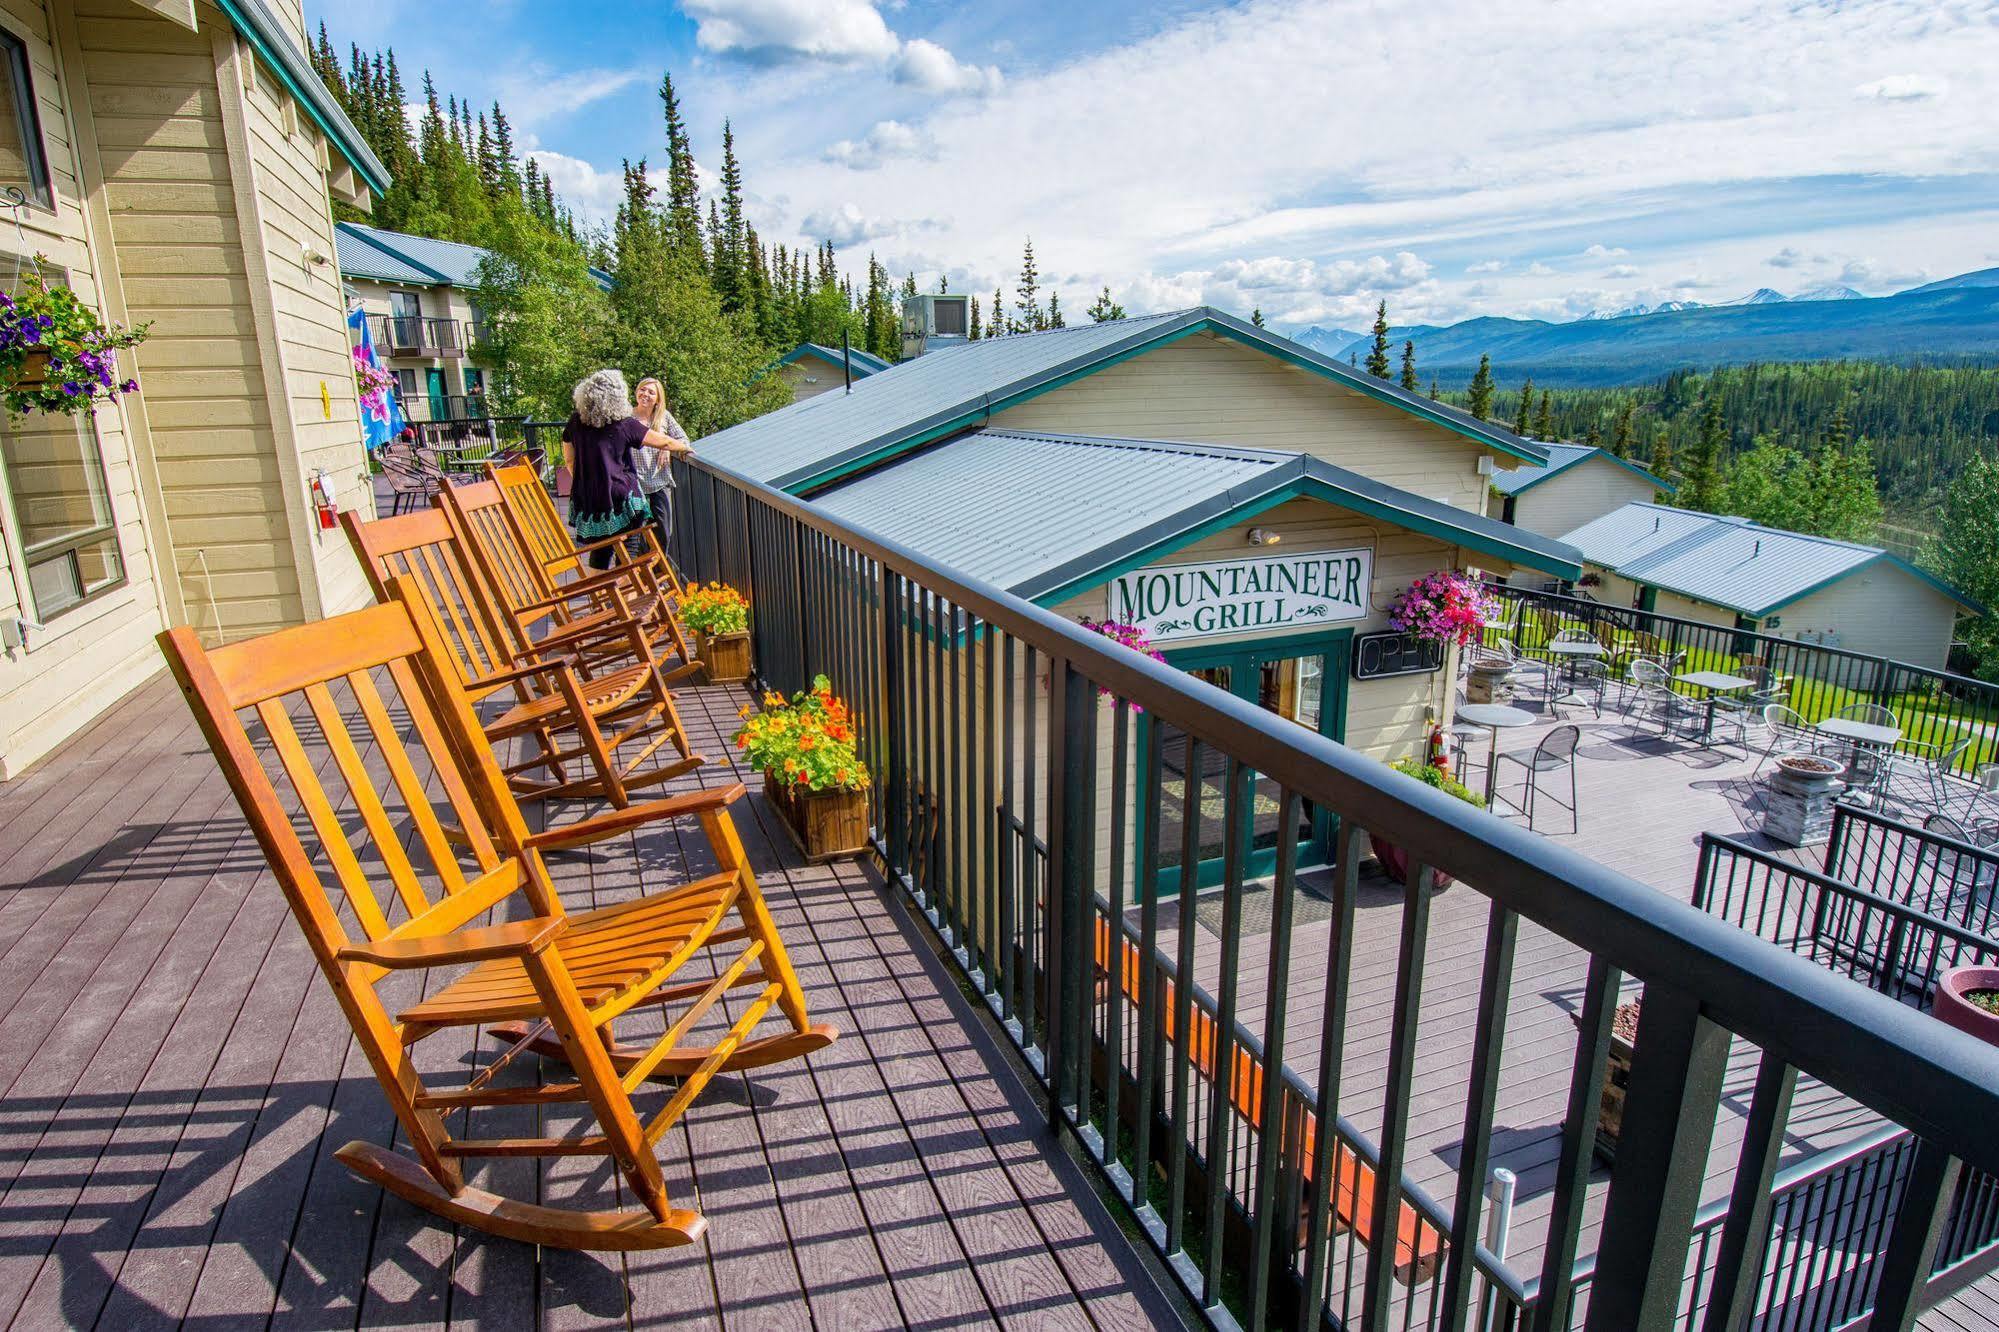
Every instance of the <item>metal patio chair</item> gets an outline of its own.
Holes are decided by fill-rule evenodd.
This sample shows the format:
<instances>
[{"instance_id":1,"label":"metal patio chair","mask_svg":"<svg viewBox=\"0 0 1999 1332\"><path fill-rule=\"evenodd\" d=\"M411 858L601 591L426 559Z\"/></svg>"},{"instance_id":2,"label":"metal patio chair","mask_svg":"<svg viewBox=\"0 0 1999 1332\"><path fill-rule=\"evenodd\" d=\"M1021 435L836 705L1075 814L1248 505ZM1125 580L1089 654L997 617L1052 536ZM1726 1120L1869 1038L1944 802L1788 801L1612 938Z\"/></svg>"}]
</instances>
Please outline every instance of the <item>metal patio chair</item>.
<instances>
[{"instance_id":1,"label":"metal patio chair","mask_svg":"<svg viewBox=\"0 0 1999 1332\"><path fill-rule=\"evenodd\" d=\"M1545 799L1570 812L1572 817L1572 832L1579 832L1578 794L1575 756L1580 740L1580 728L1573 724L1564 724L1551 729L1527 756L1509 752L1501 752L1495 761L1503 771L1508 763L1522 769L1522 793L1520 802L1508 801L1526 817L1530 831L1534 828L1537 799ZM1571 795L1567 805L1543 787L1543 779L1547 774L1559 772L1565 768L1569 772ZM1506 799L1495 783L1494 796L1496 801Z\"/></svg>"}]
</instances>

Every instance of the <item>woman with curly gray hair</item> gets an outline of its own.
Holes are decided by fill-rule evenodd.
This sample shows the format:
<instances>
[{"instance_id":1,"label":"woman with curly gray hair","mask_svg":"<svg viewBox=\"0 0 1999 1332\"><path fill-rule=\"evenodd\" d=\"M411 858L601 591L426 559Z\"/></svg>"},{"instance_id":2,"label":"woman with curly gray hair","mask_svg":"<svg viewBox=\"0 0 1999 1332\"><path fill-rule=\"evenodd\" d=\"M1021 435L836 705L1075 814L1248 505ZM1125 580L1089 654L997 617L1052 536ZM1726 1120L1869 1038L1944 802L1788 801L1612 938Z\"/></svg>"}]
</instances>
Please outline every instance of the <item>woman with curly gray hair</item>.
<instances>
[{"instance_id":1,"label":"woman with curly gray hair","mask_svg":"<svg viewBox=\"0 0 1999 1332\"><path fill-rule=\"evenodd\" d=\"M561 436L569 451L573 473L570 522L580 546L598 543L588 553L590 567L608 569L617 543L608 539L641 529L650 520L650 507L635 470L637 449L685 450L687 445L651 428L645 420L635 416L624 377L617 369L602 369L576 384L573 394L574 411Z\"/></svg>"}]
</instances>

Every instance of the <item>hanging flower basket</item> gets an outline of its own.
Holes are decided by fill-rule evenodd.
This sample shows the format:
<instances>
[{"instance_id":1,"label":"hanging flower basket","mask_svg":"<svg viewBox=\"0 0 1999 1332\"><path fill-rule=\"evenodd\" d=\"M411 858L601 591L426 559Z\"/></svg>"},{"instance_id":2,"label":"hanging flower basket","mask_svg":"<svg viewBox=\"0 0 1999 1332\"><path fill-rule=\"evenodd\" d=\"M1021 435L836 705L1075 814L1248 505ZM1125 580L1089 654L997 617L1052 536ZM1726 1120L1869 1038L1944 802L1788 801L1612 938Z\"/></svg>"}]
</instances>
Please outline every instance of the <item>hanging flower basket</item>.
<instances>
[{"instance_id":1,"label":"hanging flower basket","mask_svg":"<svg viewBox=\"0 0 1999 1332\"><path fill-rule=\"evenodd\" d=\"M1397 596L1389 611L1389 626L1423 640L1464 647L1479 641L1485 621L1497 612L1497 603L1476 580L1455 571L1445 570L1422 576Z\"/></svg>"},{"instance_id":2,"label":"hanging flower basket","mask_svg":"<svg viewBox=\"0 0 1999 1332\"><path fill-rule=\"evenodd\" d=\"M1147 632L1137 625L1109 620L1096 620L1084 615L1079 621L1081 627L1119 644L1124 647L1161 662L1166 660L1165 655L1154 646ZM1098 686L1099 696L1108 696L1113 693L1110 689ZM1143 710L1136 704L1130 704L1131 711L1137 712Z\"/></svg>"},{"instance_id":3,"label":"hanging flower basket","mask_svg":"<svg viewBox=\"0 0 1999 1332\"><path fill-rule=\"evenodd\" d=\"M39 271L38 266L23 276L19 295L0 294L0 393L10 414L19 416L38 411L67 414L94 413L97 406L138 390L137 379L119 377L116 352L142 342L150 325L129 329L107 324L67 286L50 286Z\"/></svg>"}]
</instances>

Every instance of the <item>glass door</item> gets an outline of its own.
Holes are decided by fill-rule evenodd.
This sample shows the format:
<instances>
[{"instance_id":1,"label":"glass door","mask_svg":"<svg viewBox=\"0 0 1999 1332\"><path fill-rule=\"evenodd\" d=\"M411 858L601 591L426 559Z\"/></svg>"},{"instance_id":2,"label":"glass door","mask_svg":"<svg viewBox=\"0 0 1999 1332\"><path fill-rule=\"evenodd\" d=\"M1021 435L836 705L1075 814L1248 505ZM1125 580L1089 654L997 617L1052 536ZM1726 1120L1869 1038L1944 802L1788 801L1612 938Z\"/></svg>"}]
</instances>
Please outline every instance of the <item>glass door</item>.
<instances>
[{"instance_id":1,"label":"glass door","mask_svg":"<svg viewBox=\"0 0 1999 1332\"><path fill-rule=\"evenodd\" d=\"M1334 739L1343 739L1350 629L1333 633L1257 644L1168 652L1169 663L1284 718ZM1193 858L1198 888L1222 882L1226 844L1226 757L1208 748L1191 746L1186 737L1169 730L1162 755L1162 805L1157 829L1161 893L1178 892L1188 854L1187 821L1194 822ZM1334 827L1330 815L1305 801L1289 827L1283 826L1281 792L1275 780L1252 773L1248 817L1243 819L1247 878L1272 875L1280 853L1287 849L1301 868L1329 862Z\"/></svg>"}]
</instances>

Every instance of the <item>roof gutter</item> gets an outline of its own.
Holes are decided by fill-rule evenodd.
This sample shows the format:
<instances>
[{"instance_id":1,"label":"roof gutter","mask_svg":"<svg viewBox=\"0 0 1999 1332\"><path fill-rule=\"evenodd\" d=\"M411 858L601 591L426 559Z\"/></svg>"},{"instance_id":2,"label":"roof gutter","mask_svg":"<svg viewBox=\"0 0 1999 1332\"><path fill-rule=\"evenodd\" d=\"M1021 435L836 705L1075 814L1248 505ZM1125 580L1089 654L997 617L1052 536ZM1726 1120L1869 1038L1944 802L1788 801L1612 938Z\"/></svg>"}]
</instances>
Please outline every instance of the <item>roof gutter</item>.
<instances>
[{"instance_id":1,"label":"roof gutter","mask_svg":"<svg viewBox=\"0 0 1999 1332\"><path fill-rule=\"evenodd\" d=\"M390 175L284 29L261 0L215 0L231 24L272 67L301 106L371 190L378 195L386 192L392 184Z\"/></svg>"}]
</instances>

